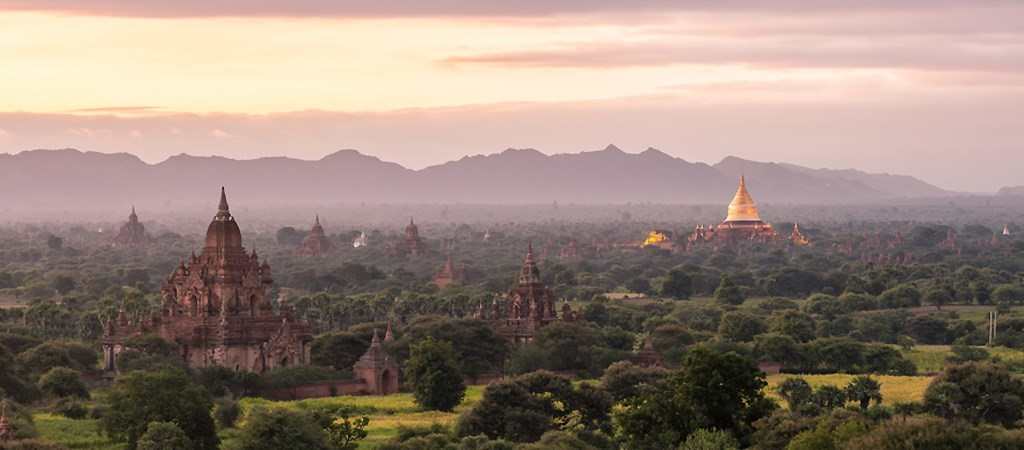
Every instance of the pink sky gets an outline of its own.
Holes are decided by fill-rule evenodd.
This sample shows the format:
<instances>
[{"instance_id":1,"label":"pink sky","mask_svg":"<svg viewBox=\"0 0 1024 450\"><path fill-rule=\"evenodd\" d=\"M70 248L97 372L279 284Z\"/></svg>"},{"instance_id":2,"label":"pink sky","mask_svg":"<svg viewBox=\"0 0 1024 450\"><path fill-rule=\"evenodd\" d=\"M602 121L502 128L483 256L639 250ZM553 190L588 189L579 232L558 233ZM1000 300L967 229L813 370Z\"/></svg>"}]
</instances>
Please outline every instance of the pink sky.
<instances>
[{"instance_id":1,"label":"pink sky","mask_svg":"<svg viewBox=\"0 0 1024 450\"><path fill-rule=\"evenodd\" d=\"M510 147L533 147L548 153L587 151L613 143L631 152L651 146L688 160L714 162L728 155L809 165L912 174L949 189L990 192L1004 185L1024 184L1024 122L1024 3L1009 1L839 0L818 2L733 0L620 2L607 0L437 1L202 1L0 0L0 152L69 147L105 152L133 152L151 163L181 152L246 158L275 155L312 159L349 147L415 168Z\"/></svg>"}]
</instances>

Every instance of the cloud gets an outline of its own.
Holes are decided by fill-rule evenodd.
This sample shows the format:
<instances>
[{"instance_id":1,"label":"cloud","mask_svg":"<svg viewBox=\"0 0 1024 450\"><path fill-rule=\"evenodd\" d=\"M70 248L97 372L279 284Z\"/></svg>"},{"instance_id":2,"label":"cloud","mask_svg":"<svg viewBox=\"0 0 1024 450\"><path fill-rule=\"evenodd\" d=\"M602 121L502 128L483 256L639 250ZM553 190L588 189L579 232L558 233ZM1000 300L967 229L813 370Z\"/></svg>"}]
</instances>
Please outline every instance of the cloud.
<instances>
[{"instance_id":1,"label":"cloud","mask_svg":"<svg viewBox=\"0 0 1024 450\"><path fill-rule=\"evenodd\" d=\"M946 8L963 6L965 2L953 0L821 0L810 2L803 0L637 0L630 1L614 0L433 0L429 1L413 0L292 0L288 1L246 0L179 0L172 2L160 0L138 0L114 2L107 0L0 0L0 10L44 11L107 16L155 17L276 16L301 17L411 17L434 16L513 16L517 17L591 13L662 13L674 11L724 11L785 12L871 10L910 10ZM988 7L1012 4L1014 0L991 0L986 2L971 2Z\"/></svg>"},{"instance_id":2,"label":"cloud","mask_svg":"<svg viewBox=\"0 0 1024 450\"><path fill-rule=\"evenodd\" d=\"M89 113L104 114L108 113L113 114L119 114L126 113L130 114L137 113L151 113L160 111L162 107L154 106L109 106L105 107L81 108L68 110L71 113Z\"/></svg>"},{"instance_id":3,"label":"cloud","mask_svg":"<svg viewBox=\"0 0 1024 450\"><path fill-rule=\"evenodd\" d=\"M440 62L451 66L484 65L529 68L603 68L680 65L740 65L759 68L781 69L794 68L890 68L924 70L943 70L1017 73L1024 70L1024 35L1010 39L994 40L988 39L968 40L943 37L912 37L871 40L860 37L833 39L818 37L743 39L714 39L690 43L657 42L625 43L609 42L581 43L548 49L504 52L487 52L452 56Z\"/></svg>"},{"instance_id":4,"label":"cloud","mask_svg":"<svg viewBox=\"0 0 1024 450\"><path fill-rule=\"evenodd\" d=\"M209 132L209 135L217 139L229 139L235 137L232 134L220 129L214 129Z\"/></svg>"}]
</instances>

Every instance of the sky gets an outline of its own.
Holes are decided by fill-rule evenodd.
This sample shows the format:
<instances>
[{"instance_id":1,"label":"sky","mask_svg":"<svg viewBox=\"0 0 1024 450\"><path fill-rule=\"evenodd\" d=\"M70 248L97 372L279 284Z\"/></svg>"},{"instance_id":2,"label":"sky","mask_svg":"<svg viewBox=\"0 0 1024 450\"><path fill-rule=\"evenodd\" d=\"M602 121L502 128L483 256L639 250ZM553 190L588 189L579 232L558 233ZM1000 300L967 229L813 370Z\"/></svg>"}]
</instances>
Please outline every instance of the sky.
<instances>
[{"instance_id":1,"label":"sky","mask_svg":"<svg viewBox=\"0 0 1024 450\"><path fill-rule=\"evenodd\" d=\"M818 0L683 0L517 0L377 0L204 1L0 0L0 152L69 147L100 152L129 152L154 163L180 153L248 158L282 155L312 160L349 147L414 169L507 148L534 148L549 154L597 150L611 143L633 153L652 147L686 160L713 163L729 155L757 160L915 175L946 189L990 193L1006 185L1024 185L1024 2L1005 0Z\"/></svg>"}]
</instances>

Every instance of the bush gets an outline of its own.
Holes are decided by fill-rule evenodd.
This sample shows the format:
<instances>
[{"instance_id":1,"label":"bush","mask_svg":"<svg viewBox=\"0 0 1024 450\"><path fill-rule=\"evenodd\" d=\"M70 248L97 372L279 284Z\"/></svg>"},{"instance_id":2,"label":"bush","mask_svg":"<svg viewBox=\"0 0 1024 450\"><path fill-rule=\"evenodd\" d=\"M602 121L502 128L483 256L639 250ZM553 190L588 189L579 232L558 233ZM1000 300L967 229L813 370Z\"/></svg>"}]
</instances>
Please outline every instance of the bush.
<instances>
[{"instance_id":1,"label":"bush","mask_svg":"<svg viewBox=\"0 0 1024 450\"><path fill-rule=\"evenodd\" d=\"M56 414L72 419L85 419L89 414L89 409L80 401L73 398L66 397L56 400L50 408L50 411Z\"/></svg>"},{"instance_id":2,"label":"bush","mask_svg":"<svg viewBox=\"0 0 1024 450\"><path fill-rule=\"evenodd\" d=\"M65 367L54 367L44 374L39 380L37 384L40 390L46 394L55 397L68 397L89 398L89 393L87 387L81 379L79 372Z\"/></svg>"},{"instance_id":3,"label":"bush","mask_svg":"<svg viewBox=\"0 0 1024 450\"><path fill-rule=\"evenodd\" d=\"M241 412L238 402L232 399L222 398L215 402L212 414L218 428L223 429L233 428L240 416Z\"/></svg>"},{"instance_id":4,"label":"bush","mask_svg":"<svg viewBox=\"0 0 1024 450\"><path fill-rule=\"evenodd\" d=\"M148 424L146 431L139 440L137 450L190 450L193 448L190 440L181 429L175 424L171 422L152 422Z\"/></svg>"}]
</instances>

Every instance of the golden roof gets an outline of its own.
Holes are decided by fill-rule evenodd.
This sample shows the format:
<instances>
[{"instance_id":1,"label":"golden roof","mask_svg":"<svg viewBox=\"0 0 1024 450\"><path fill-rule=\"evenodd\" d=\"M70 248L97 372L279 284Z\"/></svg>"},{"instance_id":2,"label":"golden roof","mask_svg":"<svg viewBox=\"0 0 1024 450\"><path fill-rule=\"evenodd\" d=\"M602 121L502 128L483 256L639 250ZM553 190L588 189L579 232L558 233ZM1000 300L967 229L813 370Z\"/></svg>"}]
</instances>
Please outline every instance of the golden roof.
<instances>
[{"instance_id":1,"label":"golden roof","mask_svg":"<svg viewBox=\"0 0 1024 450\"><path fill-rule=\"evenodd\" d=\"M724 222L743 221L761 221L757 207L754 201L747 190L745 182L745 178L741 176L738 189L733 199L728 207L728 215Z\"/></svg>"}]
</instances>

